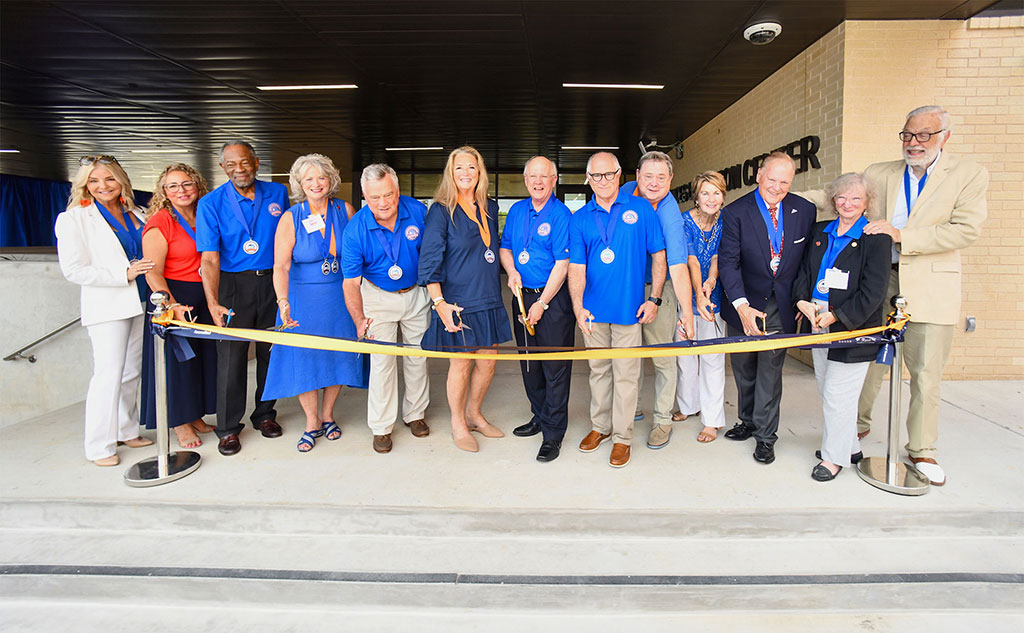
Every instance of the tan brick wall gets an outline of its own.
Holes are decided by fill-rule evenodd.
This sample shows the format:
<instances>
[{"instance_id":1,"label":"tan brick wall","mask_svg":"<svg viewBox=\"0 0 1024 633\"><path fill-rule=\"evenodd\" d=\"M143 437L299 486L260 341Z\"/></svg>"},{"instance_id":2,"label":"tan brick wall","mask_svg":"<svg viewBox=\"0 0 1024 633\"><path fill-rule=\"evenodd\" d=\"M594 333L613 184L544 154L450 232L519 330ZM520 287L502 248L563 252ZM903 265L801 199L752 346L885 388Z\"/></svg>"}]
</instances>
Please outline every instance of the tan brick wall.
<instances>
[{"instance_id":1,"label":"tan brick wall","mask_svg":"<svg viewBox=\"0 0 1024 633\"><path fill-rule=\"evenodd\" d=\"M898 159L901 145L896 137L907 111L931 103L945 106L952 115L955 130L945 149L983 164L990 171L989 218L977 243L964 251L964 314L978 317L978 331L968 334L958 327L946 376L953 379L1024 379L1024 160L1018 153L1024 142L1024 25L1021 20L977 20L965 21L850 21L836 28L684 141L685 157L675 165L677 187L700 171L726 167L810 133L821 137L821 169L797 175L792 190L819 188L842 172L859 170L873 162ZM747 187L729 192L728 202L751 189ZM777 95L795 95L789 101Z\"/></svg>"}]
</instances>

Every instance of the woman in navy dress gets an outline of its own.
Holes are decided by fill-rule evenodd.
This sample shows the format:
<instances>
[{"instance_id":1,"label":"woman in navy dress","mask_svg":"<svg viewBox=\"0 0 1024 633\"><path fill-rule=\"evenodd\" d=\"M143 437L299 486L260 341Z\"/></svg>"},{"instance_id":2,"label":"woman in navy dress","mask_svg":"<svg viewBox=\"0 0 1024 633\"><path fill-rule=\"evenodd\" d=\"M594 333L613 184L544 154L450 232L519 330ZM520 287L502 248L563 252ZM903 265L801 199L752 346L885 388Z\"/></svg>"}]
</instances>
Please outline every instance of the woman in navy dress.
<instances>
[{"instance_id":1,"label":"woman in navy dress","mask_svg":"<svg viewBox=\"0 0 1024 633\"><path fill-rule=\"evenodd\" d=\"M504 434L485 419L481 407L495 371L494 346L511 340L511 328L502 298L498 257L498 204L487 198L488 180L482 157L473 147L463 146L450 153L439 187L427 214L419 264L419 283L426 286L435 306L431 321L421 343L421 347L451 351L465 351L465 347L475 348L480 357L474 360L451 359L446 386L451 416L452 434L457 448L475 453L479 447L471 432L475 431L486 437L499 438Z\"/></svg>"},{"instance_id":2,"label":"woman in navy dress","mask_svg":"<svg viewBox=\"0 0 1024 633\"><path fill-rule=\"evenodd\" d=\"M339 172L328 157L318 154L310 154L297 158L289 174L293 202L297 202L281 216L275 238L275 260L273 281L279 309L278 325L297 333L352 339L356 338L355 326L345 306L342 275L338 258L342 234L354 210L351 205L334 197L340 184ZM297 447L300 452L307 452L314 447L316 438L324 436L329 440L337 440L342 433L334 420L333 410L342 385L366 389L367 374L363 356L358 354L273 345L263 397L269 400L297 396L306 418L305 432L300 437ZM318 404L319 390L323 391L322 402Z\"/></svg>"},{"instance_id":3,"label":"woman in navy dress","mask_svg":"<svg viewBox=\"0 0 1024 633\"><path fill-rule=\"evenodd\" d=\"M150 203L142 240L143 255L155 264L145 277L151 290L168 292L175 319L185 320L188 312L198 323L213 324L208 308L199 271L201 257L196 248L195 237L196 207L199 199L208 192L207 181L192 167L185 164L175 164L166 168L159 177ZM174 430L179 446L193 449L203 444L197 433L212 433L213 427L202 420L203 416L216 413L216 340L177 339L190 347L195 356L180 360L170 344L165 347L168 426ZM148 379L143 381L142 420L147 428L156 428L156 400L153 382L154 362L150 316L155 307L148 303L143 352L143 370Z\"/></svg>"}]
</instances>

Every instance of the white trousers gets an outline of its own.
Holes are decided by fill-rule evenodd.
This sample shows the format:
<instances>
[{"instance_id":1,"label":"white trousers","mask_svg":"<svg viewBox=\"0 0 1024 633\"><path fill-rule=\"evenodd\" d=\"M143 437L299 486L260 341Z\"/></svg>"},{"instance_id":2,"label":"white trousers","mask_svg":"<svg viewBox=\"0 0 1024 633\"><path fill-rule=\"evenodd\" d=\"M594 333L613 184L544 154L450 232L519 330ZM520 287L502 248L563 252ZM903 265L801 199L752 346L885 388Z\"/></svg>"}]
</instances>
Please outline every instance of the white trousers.
<instances>
[{"instance_id":1,"label":"white trousers","mask_svg":"<svg viewBox=\"0 0 1024 633\"><path fill-rule=\"evenodd\" d=\"M364 279L361 288L364 312L372 321L367 333L378 341L399 342L398 331L401 327L402 342L418 346L429 324L431 303L425 287L417 287L405 293L390 292L383 290ZM370 360L367 409L367 422L374 435L391 434L398 413L397 357L373 353ZM418 357L403 357L403 370L405 387L402 410L405 423L422 419L429 402L429 381L426 358Z\"/></svg>"},{"instance_id":2,"label":"white trousers","mask_svg":"<svg viewBox=\"0 0 1024 633\"><path fill-rule=\"evenodd\" d=\"M827 360L828 349L812 349L813 365L819 393L822 400L824 427L821 448L822 459L846 468L851 465L850 456L860 451L860 443L857 437L857 404L870 362L846 363Z\"/></svg>"},{"instance_id":3,"label":"white trousers","mask_svg":"<svg viewBox=\"0 0 1024 633\"><path fill-rule=\"evenodd\" d=\"M678 410L685 415L690 415L700 412L704 426L721 428L725 425L724 402L725 376L725 354L706 354L698 356L677 356L678 371L676 397ZM726 325L720 314L716 313L714 322L707 321L695 314L696 340L701 341L724 337L726 332ZM675 341L681 340L681 335L677 331Z\"/></svg>"},{"instance_id":4,"label":"white trousers","mask_svg":"<svg viewBox=\"0 0 1024 633\"><path fill-rule=\"evenodd\" d=\"M101 459L116 454L116 442L139 437L138 389L141 373L144 316L139 315L131 318L109 321L87 326L87 330L92 343L94 362L94 372L90 382L86 399L84 448L87 460Z\"/></svg>"}]
</instances>

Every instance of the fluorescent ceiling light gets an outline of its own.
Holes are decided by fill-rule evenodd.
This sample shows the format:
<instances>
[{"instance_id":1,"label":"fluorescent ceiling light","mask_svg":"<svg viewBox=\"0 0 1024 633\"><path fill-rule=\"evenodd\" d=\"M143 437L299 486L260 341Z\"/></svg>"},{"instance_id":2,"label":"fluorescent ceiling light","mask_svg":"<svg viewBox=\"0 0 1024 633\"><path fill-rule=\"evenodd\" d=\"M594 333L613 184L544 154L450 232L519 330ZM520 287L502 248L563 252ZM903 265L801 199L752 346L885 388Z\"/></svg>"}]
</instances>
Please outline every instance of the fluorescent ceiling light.
<instances>
[{"instance_id":1,"label":"fluorescent ceiling light","mask_svg":"<svg viewBox=\"0 0 1024 633\"><path fill-rule=\"evenodd\" d=\"M617 146L561 146L562 150L615 150L621 149Z\"/></svg>"},{"instance_id":2,"label":"fluorescent ceiling light","mask_svg":"<svg viewBox=\"0 0 1024 633\"><path fill-rule=\"evenodd\" d=\"M20 150L14 149L0 149L0 153L20 153Z\"/></svg>"},{"instance_id":3,"label":"fluorescent ceiling light","mask_svg":"<svg viewBox=\"0 0 1024 633\"><path fill-rule=\"evenodd\" d=\"M148 150L131 150L131 153L149 154L153 154L188 153L194 151L190 149L150 149Z\"/></svg>"},{"instance_id":4,"label":"fluorescent ceiling light","mask_svg":"<svg viewBox=\"0 0 1024 633\"><path fill-rule=\"evenodd\" d=\"M601 83L563 83L562 86L566 88L588 88L611 89L629 89L652 90L659 90L664 88L664 85L646 84L623 84Z\"/></svg>"},{"instance_id":5,"label":"fluorescent ceiling light","mask_svg":"<svg viewBox=\"0 0 1024 633\"><path fill-rule=\"evenodd\" d=\"M352 89L358 88L357 84L325 84L321 85L291 85L269 86L257 86L257 89L263 91L277 91L300 90L329 90Z\"/></svg>"},{"instance_id":6,"label":"fluorescent ceiling light","mask_svg":"<svg viewBox=\"0 0 1024 633\"><path fill-rule=\"evenodd\" d=\"M440 146L423 146L421 147L386 147L384 151L424 151L443 150L444 148Z\"/></svg>"}]
</instances>

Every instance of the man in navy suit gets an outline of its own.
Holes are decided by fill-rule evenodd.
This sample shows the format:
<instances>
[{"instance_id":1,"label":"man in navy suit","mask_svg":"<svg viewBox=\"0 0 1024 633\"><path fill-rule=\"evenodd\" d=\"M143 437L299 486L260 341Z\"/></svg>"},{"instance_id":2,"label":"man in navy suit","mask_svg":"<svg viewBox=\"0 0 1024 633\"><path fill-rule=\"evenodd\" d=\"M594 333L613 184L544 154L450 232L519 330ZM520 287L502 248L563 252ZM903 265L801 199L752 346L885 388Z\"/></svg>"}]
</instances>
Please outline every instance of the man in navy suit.
<instances>
[{"instance_id":1,"label":"man in navy suit","mask_svg":"<svg viewBox=\"0 0 1024 633\"><path fill-rule=\"evenodd\" d=\"M757 173L757 189L732 203L723 210L723 231L718 255L720 281L727 297L721 308L730 336L755 335L765 332L795 332L795 311L792 299L792 285L800 266L816 215L815 205L788 192L795 174L795 164L790 156L782 152L773 152L766 157ZM774 462L774 444L777 439L785 350L730 354L738 392L738 422L725 436L734 440L757 439L754 460L767 464Z\"/></svg>"}]
</instances>

